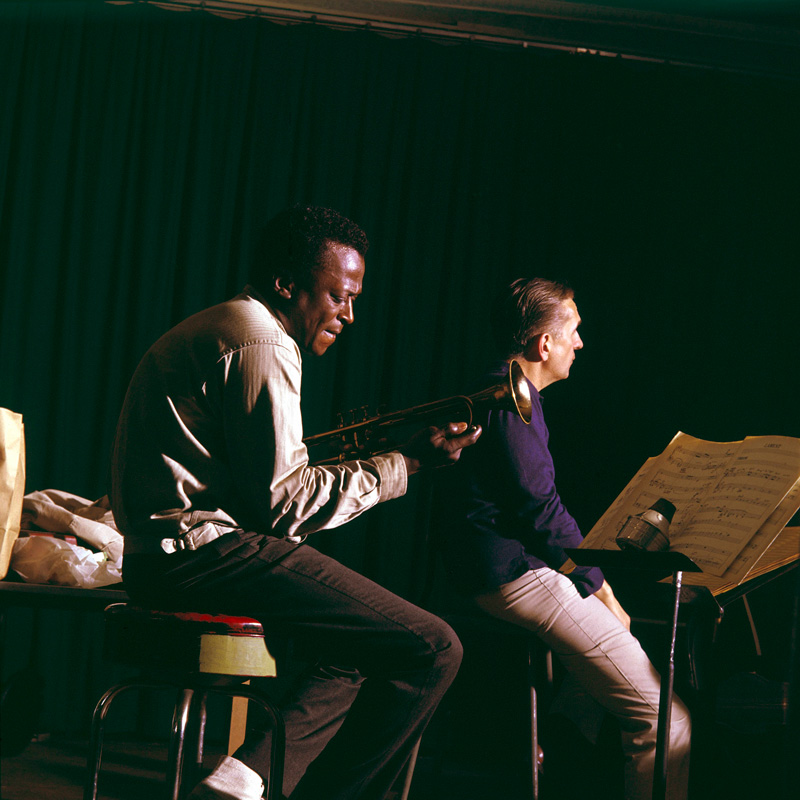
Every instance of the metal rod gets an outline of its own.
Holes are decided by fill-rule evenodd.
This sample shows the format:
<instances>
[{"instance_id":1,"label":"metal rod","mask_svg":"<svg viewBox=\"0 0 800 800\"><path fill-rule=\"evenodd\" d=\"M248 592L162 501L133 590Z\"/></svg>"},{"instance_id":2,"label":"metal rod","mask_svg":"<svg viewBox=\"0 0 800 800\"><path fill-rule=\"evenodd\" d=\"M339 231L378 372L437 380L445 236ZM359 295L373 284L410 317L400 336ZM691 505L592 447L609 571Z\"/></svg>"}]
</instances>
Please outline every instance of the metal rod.
<instances>
[{"instance_id":1,"label":"metal rod","mask_svg":"<svg viewBox=\"0 0 800 800\"><path fill-rule=\"evenodd\" d=\"M666 671L661 680L656 747L656 755L653 779L653 800L663 800L666 796L669 750L669 736L671 721L671 712L674 684L675 656L675 649L681 592L682 576L682 571L676 571L673 575L673 585L675 590L669 651Z\"/></svg>"},{"instance_id":2,"label":"metal rod","mask_svg":"<svg viewBox=\"0 0 800 800\"><path fill-rule=\"evenodd\" d=\"M651 54L642 51L640 39L627 37L621 42L583 42L587 35L582 32L577 41L563 36L563 24L585 25L601 22L605 31L610 24L627 31L640 27L650 34L659 28L660 14L654 22L649 16L618 9L609 19L569 14L559 20L556 33L509 29L502 16L496 24L506 33L492 32L493 26L478 25L475 29L464 29L461 25L427 20L402 22L379 17L365 17L363 11L348 13L346 9L328 8L323 14L312 8L287 8L251 0L127 0L146 3L170 10L199 10L227 18L253 17L285 24L316 24L337 30L369 30L395 37L413 37L442 42L460 41L473 42L490 46L561 52L581 57L608 58L724 72L783 77L792 77L772 55L769 64L746 64L730 63L730 51L726 62L709 60L709 46L719 48L719 41L734 48L742 41L762 42L774 52L775 46L786 47L787 33L775 27L714 19L714 27L709 31L709 18L673 15L670 30L693 39L702 36L707 45L699 55L685 53L683 47L673 54L662 52ZM548 20L548 15L534 14L530 17L540 24ZM570 11L563 2L562 13ZM105 0L119 3L125 0Z\"/></svg>"}]
</instances>

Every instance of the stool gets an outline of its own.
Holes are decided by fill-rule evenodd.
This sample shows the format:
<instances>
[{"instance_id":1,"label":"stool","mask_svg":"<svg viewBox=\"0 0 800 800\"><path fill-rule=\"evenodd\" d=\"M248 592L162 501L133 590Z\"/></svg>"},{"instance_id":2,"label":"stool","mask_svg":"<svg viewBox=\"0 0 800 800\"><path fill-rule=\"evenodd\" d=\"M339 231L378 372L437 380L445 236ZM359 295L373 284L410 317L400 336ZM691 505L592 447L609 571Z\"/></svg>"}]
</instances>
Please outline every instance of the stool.
<instances>
[{"instance_id":1,"label":"stool","mask_svg":"<svg viewBox=\"0 0 800 800\"><path fill-rule=\"evenodd\" d=\"M174 710L167 760L167 782L170 800L180 800L185 792L183 779L187 750L191 750L191 767L188 771L193 778L202 765L207 695L212 693L249 699L263 707L272 723L271 758L266 800L278 800L281 796L285 740L283 720L277 708L261 694L242 684L254 677L276 677L275 661L267 649L261 622L247 617L155 610L119 603L105 608L106 629L105 654L111 660L140 667L146 676L124 681L108 689L98 701L92 717L87 779L83 800L96 800L102 756L104 722L112 700L122 692L134 688L173 688L178 690ZM187 744L187 730L191 722L192 741Z\"/></svg>"},{"instance_id":2,"label":"stool","mask_svg":"<svg viewBox=\"0 0 800 800\"><path fill-rule=\"evenodd\" d=\"M539 760L539 712L542 701L546 706L550 702L553 691L553 660L552 651L535 636L514 625L487 617L468 615L441 614L442 618L446 620L457 632L468 624L483 626L490 626L497 630L506 630L515 636L524 638L526 652L529 713L529 731L530 735L528 757L530 769L530 800L540 800L540 776L542 765ZM412 782L422 738L420 737L411 753L407 766L403 785L399 800L407 800Z\"/></svg>"}]
</instances>

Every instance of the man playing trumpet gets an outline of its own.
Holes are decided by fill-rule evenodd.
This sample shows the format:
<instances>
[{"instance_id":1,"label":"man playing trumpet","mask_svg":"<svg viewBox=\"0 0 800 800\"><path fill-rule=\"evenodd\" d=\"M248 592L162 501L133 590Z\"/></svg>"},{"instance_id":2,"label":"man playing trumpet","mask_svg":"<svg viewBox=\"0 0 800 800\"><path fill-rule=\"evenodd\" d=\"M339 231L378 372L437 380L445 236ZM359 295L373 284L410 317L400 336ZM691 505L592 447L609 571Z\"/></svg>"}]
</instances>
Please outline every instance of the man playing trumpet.
<instances>
[{"instance_id":1,"label":"man playing trumpet","mask_svg":"<svg viewBox=\"0 0 800 800\"><path fill-rule=\"evenodd\" d=\"M322 356L354 318L354 303L361 293L368 242L361 228L332 210L298 206L276 216L264 229L248 287L234 299L193 315L160 338L144 356L131 381L119 422L113 457L112 502L116 520L125 537L124 581L131 596L137 602L258 617L268 632L287 636L317 656L317 665L302 677L282 708L287 730L287 755L283 792L295 800L378 800L386 795L459 667L462 646L448 625L304 544L307 534L341 525L376 504L405 494L409 474L458 460L461 449L476 442L481 430L455 424L425 430L394 452L330 466L309 466L300 413L301 354ZM260 799L269 761L268 735L252 729L233 759L226 756L190 797Z\"/></svg>"}]
</instances>

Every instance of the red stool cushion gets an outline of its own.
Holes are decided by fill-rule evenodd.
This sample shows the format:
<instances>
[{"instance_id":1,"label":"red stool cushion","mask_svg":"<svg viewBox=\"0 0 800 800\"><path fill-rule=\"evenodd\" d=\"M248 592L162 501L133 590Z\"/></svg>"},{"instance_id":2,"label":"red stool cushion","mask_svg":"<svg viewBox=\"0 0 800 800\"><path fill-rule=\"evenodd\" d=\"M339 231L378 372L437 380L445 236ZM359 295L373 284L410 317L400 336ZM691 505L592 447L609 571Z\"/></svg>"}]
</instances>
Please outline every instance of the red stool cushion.
<instances>
[{"instance_id":1,"label":"red stool cushion","mask_svg":"<svg viewBox=\"0 0 800 800\"><path fill-rule=\"evenodd\" d=\"M109 659L145 669L171 673L175 675L221 675L239 677L246 680L251 677L275 675L275 663L264 643L264 630L259 621L249 617L182 611L172 611L144 608L126 604L115 604L106 608L105 654Z\"/></svg>"}]
</instances>

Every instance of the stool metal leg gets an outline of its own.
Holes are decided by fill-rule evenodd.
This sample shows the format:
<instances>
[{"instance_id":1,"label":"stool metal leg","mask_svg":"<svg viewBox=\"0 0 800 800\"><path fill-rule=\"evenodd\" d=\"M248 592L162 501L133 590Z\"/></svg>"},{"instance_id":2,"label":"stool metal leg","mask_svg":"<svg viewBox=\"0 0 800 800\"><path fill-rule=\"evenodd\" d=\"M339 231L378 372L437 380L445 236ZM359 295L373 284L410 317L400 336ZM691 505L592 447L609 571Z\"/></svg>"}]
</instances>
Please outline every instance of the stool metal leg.
<instances>
[{"instance_id":1,"label":"stool metal leg","mask_svg":"<svg viewBox=\"0 0 800 800\"><path fill-rule=\"evenodd\" d=\"M112 700L124 691L134 688L163 688L162 684L140 680L142 679L135 678L123 682L112 687L103 694L98 702L92 715L89 754L87 762L87 775L84 790L84 800L96 800L98 789L98 780L102 762L104 724Z\"/></svg>"},{"instance_id":2,"label":"stool metal leg","mask_svg":"<svg viewBox=\"0 0 800 800\"><path fill-rule=\"evenodd\" d=\"M282 795L283 772L285 749L285 728L281 713L269 700L260 693L246 686L240 686L235 688L219 687L211 687L209 691L232 697L244 697L259 704L266 712L272 723L272 729L270 763L270 771L267 788L264 800L281 800Z\"/></svg>"},{"instance_id":3,"label":"stool metal leg","mask_svg":"<svg viewBox=\"0 0 800 800\"><path fill-rule=\"evenodd\" d=\"M531 733L530 737L531 749L530 757L531 761L531 777L532 781L531 792L532 800L538 800L539 794L538 741L538 712L537 693L535 688L532 684L530 687L530 711L531 715L530 724Z\"/></svg>"},{"instance_id":4,"label":"stool metal leg","mask_svg":"<svg viewBox=\"0 0 800 800\"><path fill-rule=\"evenodd\" d=\"M269 780L265 800L281 800L285 746L285 730L282 716L277 708L266 698L259 693L246 687L210 687L196 688L185 687L178 693L174 710L167 762L167 784L169 791L169 800L182 800L184 783L183 777L187 745L187 728L192 717L197 720L196 737L190 746L189 756L192 762L186 773L195 773L202 763L208 692L213 692L231 697L244 697L259 704L266 712L272 723L272 733ZM87 762L87 775L84 791L84 800L97 800L99 775L102 762L104 723L113 699L125 690L146 688L163 689L169 686L163 682L132 679L113 686L105 692L98 702L92 716L90 746Z\"/></svg>"},{"instance_id":5,"label":"stool metal leg","mask_svg":"<svg viewBox=\"0 0 800 800\"><path fill-rule=\"evenodd\" d=\"M180 794L185 748L186 730L193 698L195 693L192 688L183 688L179 693L176 701L172 724L172 730L170 738L167 762L167 784L170 790L169 800L181 800Z\"/></svg>"},{"instance_id":6,"label":"stool metal leg","mask_svg":"<svg viewBox=\"0 0 800 800\"><path fill-rule=\"evenodd\" d=\"M538 757L539 745L539 706L536 686L542 682L549 688L552 684L552 653L548 649L543 655L544 664L537 663L537 648L542 645L532 641L528 645L528 670L530 705L531 783L531 794L532 800L538 800L540 789L540 770Z\"/></svg>"},{"instance_id":7,"label":"stool metal leg","mask_svg":"<svg viewBox=\"0 0 800 800\"><path fill-rule=\"evenodd\" d=\"M84 790L84 800L96 800L98 779L102 760L103 738L103 725L112 700L121 692L135 686L135 681L130 681L112 687L104 693L98 702L92 715L87 774Z\"/></svg>"},{"instance_id":8,"label":"stool metal leg","mask_svg":"<svg viewBox=\"0 0 800 800\"><path fill-rule=\"evenodd\" d=\"M195 695L190 714L191 720L196 721L192 734L193 753L186 753L187 765L182 783L192 786L199 781L203 763L205 730L207 717L207 692L198 690Z\"/></svg>"},{"instance_id":9,"label":"stool metal leg","mask_svg":"<svg viewBox=\"0 0 800 800\"><path fill-rule=\"evenodd\" d=\"M408 800L409 793L418 756L421 744L421 736L416 742L411 752L406 768L402 791L401 790L400 800Z\"/></svg>"}]
</instances>

